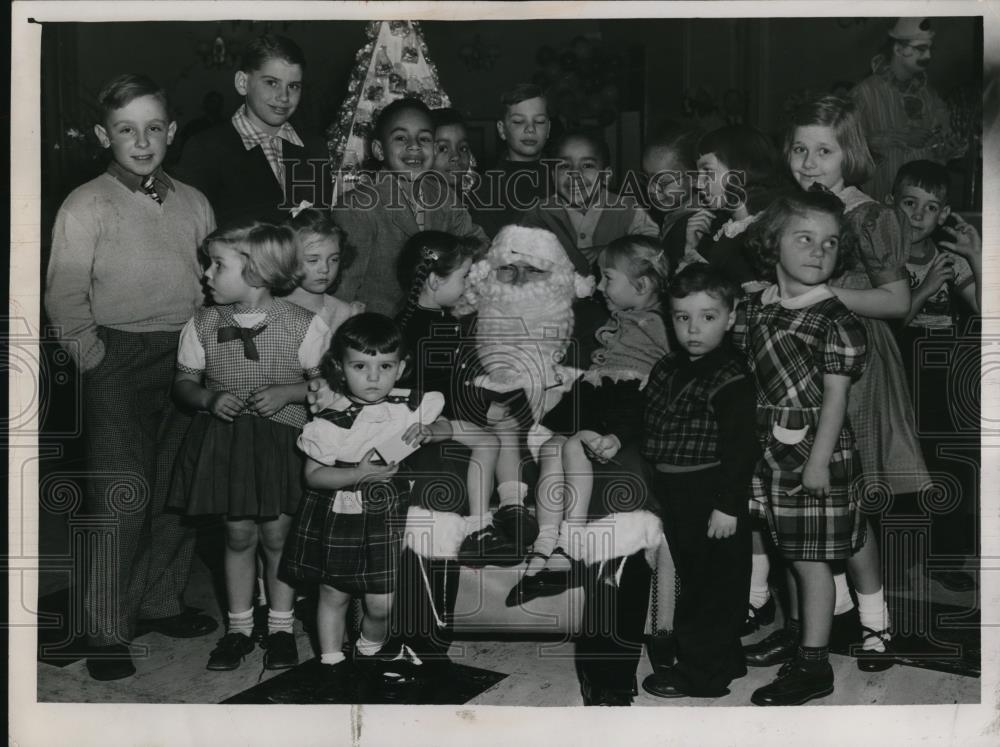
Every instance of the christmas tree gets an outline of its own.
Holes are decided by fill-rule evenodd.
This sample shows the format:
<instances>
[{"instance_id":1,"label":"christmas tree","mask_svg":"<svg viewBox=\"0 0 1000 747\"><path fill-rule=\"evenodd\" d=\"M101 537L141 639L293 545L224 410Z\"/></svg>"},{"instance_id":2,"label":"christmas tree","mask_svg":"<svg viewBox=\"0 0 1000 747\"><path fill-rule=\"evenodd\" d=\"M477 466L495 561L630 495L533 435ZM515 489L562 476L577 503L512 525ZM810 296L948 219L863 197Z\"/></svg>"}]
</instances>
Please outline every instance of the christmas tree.
<instances>
[{"instance_id":1,"label":"christmas tree","mask_svg":"<svg viewBox=\"0 0 1000 747\"><path fill-rule=\"evenodd\" d=\"M338 185L338 191L349 187L349 183L357 169L366 160L375 118L382 108L396 99L407 97L419 98L430 108L448 107L450 102L440 85L436 68L428 57L426 44L417 21L375 21L368 24L367 33L368 41L358 52L348 87L348 95L342 104L335 120L327 130L327 139L334 171L345 182Z\"/></svg>"}]
</instances>

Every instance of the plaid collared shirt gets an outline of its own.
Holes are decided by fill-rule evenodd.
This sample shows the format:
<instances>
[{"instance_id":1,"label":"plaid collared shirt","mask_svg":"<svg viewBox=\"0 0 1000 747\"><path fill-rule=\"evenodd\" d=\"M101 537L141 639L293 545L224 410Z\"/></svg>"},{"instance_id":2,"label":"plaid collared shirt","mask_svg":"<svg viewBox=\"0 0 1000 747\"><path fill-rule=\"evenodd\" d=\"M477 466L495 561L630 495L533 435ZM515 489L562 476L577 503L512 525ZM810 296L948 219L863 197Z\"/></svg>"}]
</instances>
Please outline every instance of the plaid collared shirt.
<instances>
[{"instance_id":1,"label":"plaid collared shirt","mask_svg":"<svg viewBox=\"0 0 1000 747\"><path fill-rule=\"evenodd\" d=\"M285 122L278 130L276 134L271 135L260 130L249 118L244 104L234 114L231 121L239 134L247 151L251 150L255 147L260 146L265 155L278 182L284 191L285 185L285 169L282 160L283 152L282 141L286 140L293 145L303 148L303 142L289 123Z\"/></svg>"},{"instance_id":2,"label":"plaid collared shirt","mask_svg":"<svg viewBox=\"0 0 1000 747\"><path fill-rule=\"evenodd\" d=\"M116 161L112 160L106 171L131 190L137 192L149 193L143 187L145 178L128 171ZM162 202L174 188L173 183L169 176L163 171L162 167L158 167L152 174L154 187Z\"/></svg>"},{"instance_id":3,"label":"plaid collared shirt","mask_svg":"<svg viewBox=\"0 0 1000 747\"><path fill-rule=\"evenodd\" d=\"M695 466L717 464L720 459L720 437L718 417L712 400L719 390L734 381L747 378L742 364L724 345L720 347L693 363L682 350L668 354L654 366L645 389L646 401L642 455L654 464L669 464L675 466Z\"/></svg>"}]
</instances>

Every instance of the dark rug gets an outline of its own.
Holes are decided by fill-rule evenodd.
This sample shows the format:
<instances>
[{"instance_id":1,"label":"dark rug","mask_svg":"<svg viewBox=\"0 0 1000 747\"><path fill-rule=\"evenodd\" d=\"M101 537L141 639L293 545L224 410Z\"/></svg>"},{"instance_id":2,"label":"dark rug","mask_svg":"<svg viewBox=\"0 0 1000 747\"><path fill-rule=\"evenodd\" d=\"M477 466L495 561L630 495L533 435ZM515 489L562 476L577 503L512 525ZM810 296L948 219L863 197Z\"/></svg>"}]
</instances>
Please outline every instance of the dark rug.
<instances>
[{"instance_id":1,"label":"dark rug","mask_svg":"<svg viewBox=\"0 0 1000 747\"><path fill-rule=\"evenodd\" d=\"M412 684L404 686L375 686L349 673L334 679L328 673L331 668L322 666L315 658L221 702L225 704L342 704L461 705L492 687L509 675L452 663L437 667L434 672Z\"/></svg>"},{"instance_id":2,"label":"dark rug","mask_svg":"<svg viewBox=\"0 0 1000 747\"><path fill-rule=\"evenodd\" d=\"M890 596L888 600L890 616L894 627L892 643L896 654L895 659L898 664L971 677L979 677L981 673L980 609L977 603L968 608ZM856 610L836 617L831 637L830 652L846 655L855 655L861 640L860 624Z\"/></svg>"}]
</instances>

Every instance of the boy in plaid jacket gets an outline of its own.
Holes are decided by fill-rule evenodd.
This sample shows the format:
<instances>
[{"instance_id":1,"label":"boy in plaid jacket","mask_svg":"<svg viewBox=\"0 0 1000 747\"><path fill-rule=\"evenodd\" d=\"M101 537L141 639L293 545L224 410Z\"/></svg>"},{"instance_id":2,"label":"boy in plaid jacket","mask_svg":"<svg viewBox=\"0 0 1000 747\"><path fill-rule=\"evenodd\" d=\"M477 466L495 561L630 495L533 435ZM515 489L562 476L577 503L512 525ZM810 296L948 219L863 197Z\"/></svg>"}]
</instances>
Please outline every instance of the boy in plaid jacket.
<instances>
[{"instance_id":1,"label":"boy in plaid jacket","mask_svg":"<svg viewBox=\"0 0 1000 747\"><path fill-rule=\"evenodd\" d=\"M747 673L740 640L750 579L751 548L748 509L750 483L760 452L755 430L756 393L740 353L726 341L726 333L732 328L738 287L709 265L696 264L677 274L669 287L670 316L679 346L654 366L646 388L643 454L655 468L654 489L661 508L664 527L682 588L675 611L676 667L648 676L642 687L658 697L717 697L727 694L730 681Z\"/></svg>"}]
</instances>

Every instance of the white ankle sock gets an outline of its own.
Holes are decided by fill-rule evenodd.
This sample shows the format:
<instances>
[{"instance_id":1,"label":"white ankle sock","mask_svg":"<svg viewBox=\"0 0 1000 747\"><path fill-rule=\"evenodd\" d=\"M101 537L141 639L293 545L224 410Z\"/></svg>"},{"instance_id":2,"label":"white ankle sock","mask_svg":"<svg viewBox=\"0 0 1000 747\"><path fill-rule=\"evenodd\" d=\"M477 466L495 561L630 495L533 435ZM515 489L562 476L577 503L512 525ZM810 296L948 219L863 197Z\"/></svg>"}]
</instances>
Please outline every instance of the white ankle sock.
<instances>
[{"instance_id":1,"label":"white ankle sock","mask_svg":"<svg viewBox=\"0 0 1000 747\"><path fill-rule=\"evenodd\" d=\"M556 546L559 535L559 525L553 526L545 526L540 528L536 539L532 546L532 550L546 556L550 555Z\"/></svg>"},{"instance_id":2,"label":"white ankle sock","mask_svg":"<svg viewBox=\"0 0 1000 747\"><path fill-rule=\"evenodd\" d=\"M325 653L321 654L321 664L326 665L334 665L346 660L343 653L338 651L333 653Z\"/></svg>"},{"instance_id":3,"label":"white ankle sock","mask_svg":"<svg viewBox=\"0 0 1000 747\"><path fill-rule=\"evenodd\" d=\"M507 481L499 485L497 489L499 500L499 506L502 507L509 505L522 505L527 492L527 487L526 483L517 481Z\"/></svg>"},{"instance_id":4,"label":"white ankle sock","mask_svg":"<svg viewBox=\"0 0 1000 747\"><path fill-rule=\"evenodd\" d=\"M379 642L368 640L362 633L357 640L356 644L356 648L359 653L364 656L373 656L379 652L385 641L379 641Z\"/></svg>"},{"instance_id":5,"label":"white ankle sock","mask_svg":"<svg viewBox=\"0 0 1000 747\"><path fill-rule=\"evenodd\" d=\"M879 632L888 630L890 624L887 607L884 596L884 590L881 589L871 594L864 594L858 593L858 606L861 625L873 631ZM863 640L863 649L868 650L882 651L885 647L880 639L872 635ZM885 632L883 637L890 638L889 634Z\"/></svg>"},{"instance_id":6,"label":"white ankle sock","mask_svg":"<svg viewBox=\"0 0 1000 747\"><path fill-rule=\"evenodd\" d=\"M268 633L271 634L280 632L293 633L294 611L277 611L269 608L268 615Z\"/></svg>"},{"instance_id":7,"label":"white ankle sock","mask_svg":"<svg viewBox=\"0 0 1000 747\"><path fill-rule=\"evenodd\" d=\"M770 566L768 556L763 553L754 553L752 556L752 564L751 581L749 599L750 604L757 608L759 608L766 604L770 596L770 590L768 584L768 579Z\"/></svg>"},{"instance_id":8,"label":"white ankle sock","mask_svg":"<svg viewBox=\"0 0 1000 747\"><path fill-rule=\"evenodd\" d=\"M854 603L851 597L845 573L839 573L834 575L835 595L836 593L834 614L839 615L847 612L854 608Z\"/></svg>"},{"instance_id":9,"label":"white ankle sock","mask_svg":"<svg viewBox=\"0 0 1000 747\"><path fill-rule=\"evenodd\" d=\"M253 628L253 610L252 608L242 612L236 613L228 612L228 632L233 633L239 633L248 637L252 636Z\"/></svg>"}]
</instances>

